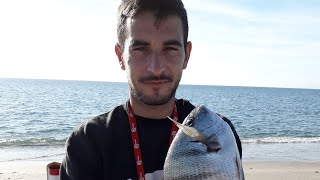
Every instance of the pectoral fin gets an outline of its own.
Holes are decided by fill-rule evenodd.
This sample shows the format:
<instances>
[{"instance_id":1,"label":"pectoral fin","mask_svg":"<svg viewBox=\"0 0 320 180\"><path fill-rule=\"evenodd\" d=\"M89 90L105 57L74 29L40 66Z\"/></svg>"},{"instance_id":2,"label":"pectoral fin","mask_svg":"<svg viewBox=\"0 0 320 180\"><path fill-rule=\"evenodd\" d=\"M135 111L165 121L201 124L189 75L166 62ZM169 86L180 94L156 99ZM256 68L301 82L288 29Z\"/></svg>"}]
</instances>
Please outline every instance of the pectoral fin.
<instances>
[{"instance_id":1,"label":"pectoral fin","mask_svg":"<svg viewBox=\"0 0 320 180\"><path fill-rule=\"evenodd\" d=\"M221 148L221 147L218 143L214 142L210 142L210 143L205 145L207 145L207 151L210 152L218 152Z\"/></svg>"}]
</instances>

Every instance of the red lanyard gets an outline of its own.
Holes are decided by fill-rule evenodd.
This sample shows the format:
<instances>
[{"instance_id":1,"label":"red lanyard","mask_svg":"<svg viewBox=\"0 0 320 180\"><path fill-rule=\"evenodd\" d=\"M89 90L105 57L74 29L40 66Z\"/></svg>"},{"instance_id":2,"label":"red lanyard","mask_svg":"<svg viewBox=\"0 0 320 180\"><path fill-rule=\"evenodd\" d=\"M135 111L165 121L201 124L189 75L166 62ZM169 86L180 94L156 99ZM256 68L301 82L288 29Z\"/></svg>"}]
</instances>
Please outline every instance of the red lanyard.
<instances>
[{"instance_id":1,"label":"red lanyard","mask_svg":"<svg viewBox=\"0 0 320 180\"><path fill-rule=\"evenodd\" d=\"M129 121L131 132L132 141L134 150L134 152L136 163L137 172L139 180L145 180L144 168L143 165L141 151L140 147L139 142L137 127L136 119L132 111L132 109L130 103L128 103L128 113ZM169 143L169 147L178 129L178 127L173 123L172 123L170 139ZM178 114L176 104L174 107L173 115L173 119L176 121L178 121Z\"/></svg>"}]
</instances>

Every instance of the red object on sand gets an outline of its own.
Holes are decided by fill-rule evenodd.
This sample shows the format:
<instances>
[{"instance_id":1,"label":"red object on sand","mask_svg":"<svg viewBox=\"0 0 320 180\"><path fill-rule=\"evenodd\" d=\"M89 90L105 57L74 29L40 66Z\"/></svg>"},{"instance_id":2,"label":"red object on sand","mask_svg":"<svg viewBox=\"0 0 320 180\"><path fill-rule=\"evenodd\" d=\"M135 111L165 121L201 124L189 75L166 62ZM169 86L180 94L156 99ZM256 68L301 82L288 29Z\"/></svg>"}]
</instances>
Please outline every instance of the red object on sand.
<instances>
[{"instance_id":1,"label":"red object on sand","mask_svg":"<svg viewBox=\"0 0 320 180\"><path fill-rule=\"evenodd\" d=\"M49 166L49 174L52 175L59 175L60 173L60 166L58 165L51 165L53 166Z\"/></svg>"},{"instance_id":2,"label":"red object on sand","mask_svg":"<svg viewBox=\"0 0 320 180\"><path fill-rule=\"evenodd\" d=\"M60 176L60 169L61 163L57 162L51 162L53 163L49 163L47 166L47 180L58 180L60 179L59 174Z\"/></svg>"}]
</instances>

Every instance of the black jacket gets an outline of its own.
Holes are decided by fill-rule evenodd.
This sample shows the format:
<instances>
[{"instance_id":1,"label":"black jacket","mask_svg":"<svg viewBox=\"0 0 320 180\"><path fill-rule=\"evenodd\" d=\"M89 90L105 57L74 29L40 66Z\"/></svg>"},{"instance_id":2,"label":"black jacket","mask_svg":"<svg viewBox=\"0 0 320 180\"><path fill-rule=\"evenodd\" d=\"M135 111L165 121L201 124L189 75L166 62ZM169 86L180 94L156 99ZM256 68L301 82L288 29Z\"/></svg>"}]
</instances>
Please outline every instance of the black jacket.
<instances>
[{"instance_id":1,"label":"black jacket","mask_svg":"<svg viewBox=\"0 0 320 180\"><path fill-rule=\"evenodd\" d=\"M138 179L136 172L136 168L130 130L128 120L126 103L115 108L109 112L98 116L83 123L75 129L66 142L66 155L62 162L60 176L61 180L99 180ZM169 139L172 122L167 119L159 120L147 120L142 117L136 116L139 138L145 173L151 173L157 170L162 170L169 145ZM180 99L176 101L179 119L181 123L187 115L195 108L189 101ZM240 154L242 157L242 149L240 140L231 122L226 118L221 116L230 126L235 136Z\"/></svg>"}]
</instances>

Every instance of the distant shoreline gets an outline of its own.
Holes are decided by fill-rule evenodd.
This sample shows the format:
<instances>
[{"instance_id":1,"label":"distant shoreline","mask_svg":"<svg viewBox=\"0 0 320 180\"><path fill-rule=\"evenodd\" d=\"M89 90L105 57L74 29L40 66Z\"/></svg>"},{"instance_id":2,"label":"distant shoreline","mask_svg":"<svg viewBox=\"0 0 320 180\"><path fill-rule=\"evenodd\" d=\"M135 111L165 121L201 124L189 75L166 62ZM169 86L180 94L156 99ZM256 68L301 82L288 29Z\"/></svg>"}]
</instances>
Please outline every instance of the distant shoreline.
<instances>
[{"instance_id":1,"label":"distant shoreline","mask_svg":"<svg viewBox=\"0 0 320 180\"><path fill-rule=\"evenodd\" d=\"M246 88L267 88L284 89L288 89L307 90L320 90L320 88L316 88L298 87L288 87L270 86L262 86L244 85L231 85L213 84L190 84L181 82L180 85L181 86L201 86L205 87L208 86L223 87L227 87ZM87 80L69 79L60 79L34 78L18 78L4 77L0 77L0 81L2 79L8 80L12 79L17 80L30 80L49 81L66 81L85 82L106 83L112 83L127 84L127 82L125 81L112 81L94 80Z\"/></svg>"}]
</instances>

